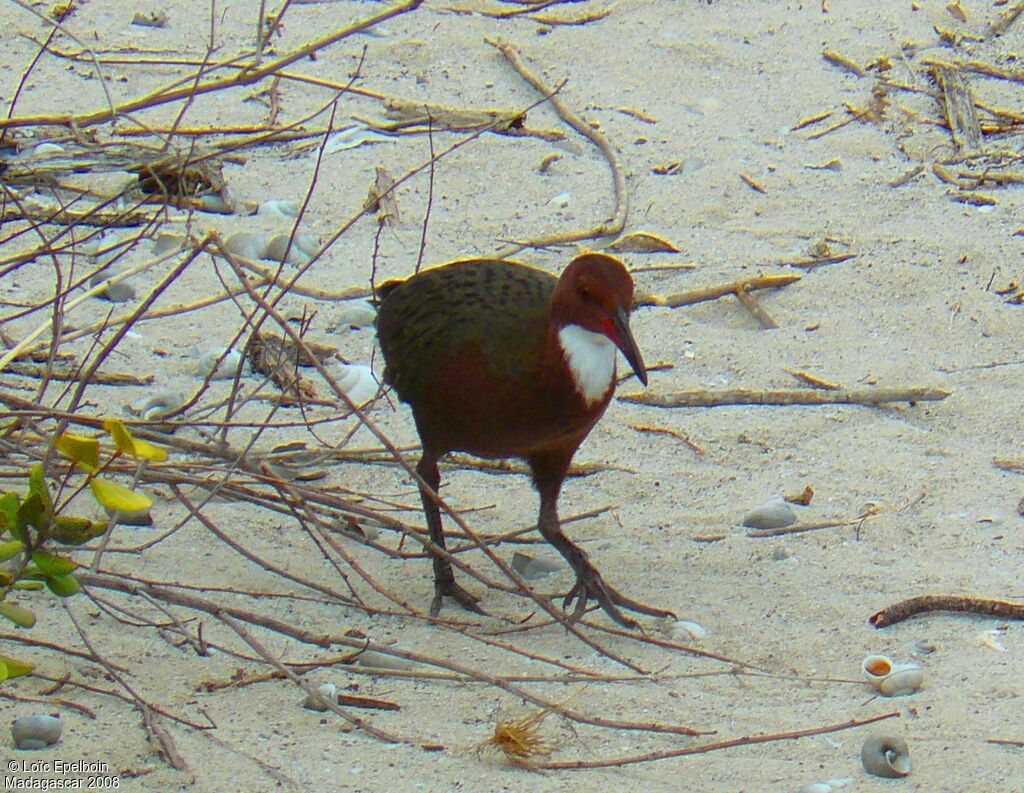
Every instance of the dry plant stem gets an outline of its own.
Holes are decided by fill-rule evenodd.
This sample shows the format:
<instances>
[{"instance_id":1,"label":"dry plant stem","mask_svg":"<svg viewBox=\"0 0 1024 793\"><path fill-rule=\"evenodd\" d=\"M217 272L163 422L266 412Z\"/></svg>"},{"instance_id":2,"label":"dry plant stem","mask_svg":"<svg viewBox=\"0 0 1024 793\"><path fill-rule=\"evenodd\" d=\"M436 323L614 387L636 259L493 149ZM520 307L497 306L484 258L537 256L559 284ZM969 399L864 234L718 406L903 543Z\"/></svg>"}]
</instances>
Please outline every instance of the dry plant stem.
<instances>
[{"instance_id":1,"label":"dry plant stem","mask_svg":"<svg viewBox=\"0 0 1024 793\"><path fill-rule=\"evenodd\" d=\"M881 388L841 389L830 391L799 389L781 389L765 390L740 388L714 391L708 390L692 390L663 394L647 393L627 394L617 397L622 402L665 408L688 407L714 407L736 405L763 405L767 406L853 404L872 406L896 402L940 401L949 396L950 392L938 388L918 387L901 388Z\"/></svg>"},{"instance_id":2,"label":"dry plant stem","mask_svg":"<svg viewBox=\"0 0 1024 793\"><path fill-rule=\"evenodd\" d=\"M43 697L29 696L21 696L9 691L0 690L0 698L16 702L39 704L46 706L51 706L55 705L79 712L93 720L97 718L95 711L77 703L72 701L50 696Z\"/></svg>"},{"instance_id":3,"label":"dry plant stem","mask_svg":"<svg viewBox=\"0 0 1024 793\"><path fill-rule=\"evenodd\" d=\"M587 230L550 235L526 241L500 250L496 255L500 258L510 256L527 247L539 248L607 236L618 236L625 226L629 210L628 192L626 188L624 175L616 153L605 136L578 116L556 95L556 91L547 85L525 65L517 48L503 39L485 38L486 42L499 49L516 71L539 92L547 96L553 108L562 120L593 143L601 152L606 159L612 172L614 193L616 205L613 216L606 222Z\"/></svg>"},{"instance_id":4,"label":"dry plant stem","mask_svg":"<svg viewBox=\"0 0 1024 793\"><path fill-rule=\"evenodd\" d=\"M328 699L321 699L315 686L301 679L285 665L276 658L236 619L227 613L219 612L214 615L231 629L247 644L269 664L300 688L308 695L323 702L327 708L353 726L380 740L391 743L402 743L416 745L417 742L403 738L375 727L370 722L349 714L336 703Z\"/></svg>"},{"instance_id":5,"label":"dry plant stem","mask_svg":"<svg viewBox=\"0 0 1024 793\"><path fill-rule=\"evenodd\" d=\"M802 276L798 274L787 274L783 275L761 276L742 279L718 285L696 289L663 297L639 293L634 300L633 309L648 306L660 306L674 308L691 305L701 302L715 300L728 295L736 295L740 290L749 293L756 290L782 287L801 280Z\"/></svg>"},{"instance_id":6,"label":"dry plant stem","mask_svg":"<svg viewBox=\"0 0 1024 793\"><path fill-rule=\"evenodd\" d=\"M938 84L943 94L946 117L954 142L961 154L970 154L980 151L982 144L982 133L975 109L975 102L966 78L958 71L938 65L932 68Z\"/></svg>"},{"instance_id":7,"label":"dry plant stem","mask_svg":"<svg viewBox=\"0 0 1024 793\"><path fill-rule=\"evenodd\" d=\"M883 628L897 623L917 614L935 611L963 612L993 616L1003 619L1024 620L1024 603L1011 601L969 596L937 595L923 595L898 602L876 613L869 620L870 624L877 628Z\"/></svg>"},{"instance_id":8,"label":"dry plant stem","mask_svg":"<svg viewBox=\"0 0 1024 793\"><path fill-rule=\"evenodd\" d=\"M511 590L485 578L481 574L424 537L415 534L411 536L435 554L441 555L456 567L492 588L507 591L515 591L531 599L563 625L567 631L604 656L638 673L646 672L643 668L609 650L581 632L564 613L549 600L534 593L520 576L503 559L493 552L445 502L437 493L431 493L438 505L514 586ZM395 458L411 478L420 486L431 492L431 488L426 484L412 466L408 464L384 433L349 398L340 388L326 369L310 353L300 336L282 316L262 297L247 287L250 298L275 320L281 329L303 353L312 360L316 369L337 395L360 421ZM241 281L245 284L244 276L226 255L227 262L234 268ZM215 238L215 243L223 254L225 249L219 238Z\"/></svg>"},{"instance_id":9,"label":"dry plant stem","mask_svg":"<svg viewBox=\"0 0 1024 793\"><path fill-rule=\"evenodd\" d=\"M756 736L748 736L691 747L600 760L537 762L534 767L543 770L577 770L598 768L617 767L705 753L740 747L790 740L842 731L875 723L884 720L901 716L900 712L892 712L861 720L851 720L843 723L796 731Z\"/></svg>"},{"instance_id":10,"label":"dry plant stem","mask_svg":"<svg viewBox=\"0 0 1024 793\"><path fill-rule=\"evenodd\" d=\"M16 634L0 633L0 640L15 642L27 646L52 650L62 655L100 664L96 657L91 654L75 649L61 646L53 643ZM121 672L130 672L128 668L107 660L106 664Z\"/></svg>"},{"instance_id":11,"label":"dry plant stem","mask_svg":"<svg viewBox=\"0 0 1024 793\"><path fill-rule=\"evenodd\" d=\"M765 329L776 329L778 326L771 317L749 291L744 288L736 289L735 295L739 301L759 323Z\"/></svg>"},{"instance_id":12,"label":"dry plant stem","mask_svg":"<svg viewBox=\"0 0 1024 793\"><path fill-rule=\"evenodd\" d=\"M172 90L161 89L148 95L130 100L107 108L73 116L68 115L21 117L0 120L0 128L53 125L66 126L81 130L142 109L147 109L178 100L192 99L201 95L234 87L251 85L331 45L389 19L417 9L423 0L407 0L308 43L296 50L259 67L244 68L232 77L207 81Z\"/></svg>"},{"instance_id":13,"label":"dry plant stem","mask_svg":"<svg viewBox=\"0 0 1024 793\"><path fill-rule=\"evenodd\" d=\"M141 697L125 680L97 651L66 601L61 601L67 614L87 648L96 660L104 666L110 676L129 694L142 715L147 734L159 745L162 753L167 760L175 769L191 773L188 765L179 753L171 736L160 723L154 707ZM204 729L201 725L191 724L198 729Z\"/></svg>"},{"instance_id":14,"label":"dry plant stem","mask_svg":"<svg viewBox=\"0 0 1024 793\"><path fill-rule=\"evenodd\" d=\"M989 33L993 36L1000 36L1009 28L1024 11L1024 2L1018 2L1002 12L997 19L989 23Z\"/></svg>"},{"instance_id":15,"label":"dry plant stem","mask_svg":"<svg viewBox=\"0 0 1024 793\"><path fill-rule=\"evenodd\" d=\"M200 596L166 587L135 583L118 576L82 572L76 574L83 586L108 589L135 596L142 592L165 602L189 608L216 616L228 615L248 624L278 633L305 644L326 648L337 645L360 651L370 651L445 670L475 681L495 687L542 708L549 708L574 721L608 729L641 731L687 735L706 734L687 726L642 723L587 716L544 699L500 677L464 666L446 658L436 658L363 639L356 639L343 634L314 633L268 616L225 605Z\"/></svg>"},{"instance_id":16,"label":"dry plant stem","mask_svg":"<svg viewBox=\"0 0 1024 793\"><path fill-rule=\"evenodd\" d=\"M770 529L751 529L746 532L746 537L757 538L766 538L796 534L825 529L842 527L861 524L872 515L866 515L852 520L840 521L828 521L815 523L794 525L782 528Z\"/></svg>"}]
</instances>

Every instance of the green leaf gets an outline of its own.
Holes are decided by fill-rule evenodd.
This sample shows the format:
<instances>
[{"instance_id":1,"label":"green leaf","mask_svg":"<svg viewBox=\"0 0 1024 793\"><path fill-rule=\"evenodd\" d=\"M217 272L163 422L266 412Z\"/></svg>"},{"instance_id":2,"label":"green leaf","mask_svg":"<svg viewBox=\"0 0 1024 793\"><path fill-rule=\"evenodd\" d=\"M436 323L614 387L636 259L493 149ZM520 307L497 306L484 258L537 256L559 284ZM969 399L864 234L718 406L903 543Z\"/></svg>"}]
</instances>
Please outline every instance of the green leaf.
<instances>
[{"instance_id":1,"label":"green leaf","mask_svg":"<svg viewBox=\"0 0 1024 793\"><path fill-rule=\"evenodd\" d=\"M46 526L45 509L40 496L36 493L31 493L21 503L18 509L16 530L11 533L18 539L25 541L24 530L31 525L41 532Z\"/></svg>"},{"instance_id":2,"label":"green leaf","mask_svg":"<svg viewBox=\"0 0 1024 793\"><path fill-rule=\"evenodd\" d=\"M26 675L30 673L35 668L34 664L24 662L0 654L0 663L3 667L3 673L0 679L9 679Z\"/></svg>"},{"instance_id":3,"label":"green leaf","mask_svg":"<svg viewBox=\"0 0 1024 793\"><path fill-rule=\"evenodd\" d=\"M142 512L151 508L153 504L152 500L146 496L114 482L96 477L90 481L90 487L94 496L101 506L109 510L128 513Z\"/></svg>"},{"instance_id":4,"label":"green leaf","mask_svg":"<svg viewBox=\"0 0 1024 793\"><path fill-rule=\"evenodd\" d=\"M17 519L20 503L20 499L17 493L13 492L9 492L0 498L0 534L15 529L18 524Z\"/></svg>"},{"instance_id":5,"label":"green leaf","mask_svg":"<svg viewBox=\"0 0 1024 793\"><path fill-rule=\"evenodd\" d=\"M9 560L23 551L25 547L24 543L17 541L11 541L9 542L0 543L0 562L4 562Z\"/></svg>"},{"instance_id":6,"label":"green leaf","mask_svg":"<svg viewBox=\"0 0 1024 793\"><path fill-rule=\"evenodd\" d=\"M54 594L60 597L68 597L80 592L80 585L73 575L67 574L46 579L46 585L50 590Z\"/></svg>"},{"instance_id":7,"label":"green leaf","mask_svg":"<svg viewBox=\"0 0 1024 793\"><path fill-rule=\"evenodd\" d=\"M36 551L32 553L32 560L38 567L42 574L48 578L64 576L72 572L79 567L78 563L68 558L57 556L44 551Z\"/></svg>"},{"instance_id":8,"label":"green leaf","mask_svg":"<svg viewBox=\"0 0 1024 793\"><path fill-rule=\"evenodd\" d=\"M81 545L103 534L106 530L107 524L103 522L92 521L86 518L57 515L47 535L57 542L64 545Z\"/></svg>"},{"instance_id":9,"label":"green leaf","mask_svg":"<svg viewBox=\"0 0 1024 793\"><path fill-rule=\"evenodd\" d=\"M33 612L16 604L5 601L0 601L0 616L5 617L18 626L24 628L30 628L34 626L36 618Z\"/></svg>"},{"instance_id":10,"label":"green leaf","mask_svg":"<svg viewBox=\"0 0 1024 793\"><path fill-rule=\"evenodd\" d=\"M44 522L43 526L36 526L36 528L42 530L52 520L53 510L53 502L47 485L45 479L45 472L42 464L37 464L31 469L29 479L29 490L30 494L38 496L43 509L43 518Z\"/></svg>"},{"instance_id":11,"label":"green leaf","mask_svg":"<svg viewBox=\"0 0 1024 793\"><path fill-rule=\"evenodd\" d=\"M40 581L35 581L19 580L13 583L13 589L25 591L37 591L42 589L45 585Z\"/></svg>"},{"instance_id":12,"label":"green leaf","mask_svg":"<svg viewBox=\"0 0 1024 793\"><path fill-rule=\"evenodd\" d=\"M121 421L116 419L106 419L103 426L110 434L118 450L135 458L158 462L166 461L168 457L167 450L162 447L152 444L140 439L135 439Z\"/></svg>"},{"instance_id":13,"label":"green leaf","mask_svg":"<svg viewBox=\"0 0 1024 793\"><path fill-rule=\"evenodd\" d=\"M64 433L56 440L56 448L88 472L95 472L99 467L99 452L100 446L98 438L94 438L76 435L69 433Z\"/></svg>"}]
</instances>

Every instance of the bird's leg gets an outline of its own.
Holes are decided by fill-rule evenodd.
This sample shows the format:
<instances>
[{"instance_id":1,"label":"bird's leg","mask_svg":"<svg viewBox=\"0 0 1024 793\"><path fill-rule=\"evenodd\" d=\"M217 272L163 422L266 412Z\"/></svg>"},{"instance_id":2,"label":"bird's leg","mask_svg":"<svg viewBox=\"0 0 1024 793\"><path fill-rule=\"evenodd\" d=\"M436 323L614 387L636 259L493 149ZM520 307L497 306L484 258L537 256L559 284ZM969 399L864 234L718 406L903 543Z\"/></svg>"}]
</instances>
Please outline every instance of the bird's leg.
<instances>
[{"instance_id":1,"label":"bird's leg","mask_svg":"<svg viewBox=\"0 0 1024 793\"><path fill-rule=\"evenodd\" d=\"M570 451L567 457L563 455L555 459L548 456L530 458L529 462L541 500L538 527L545 539L557 549L576 573L577 580L566 596L562 607L566 609L575 598L576 605L570 618L571 623L577 621L584 615L589 597L593 597L610 618L627 628L638 628L640 623L622 613L622 608L638 613L656 617L676 617L672 612L645 605L622 595L607 583L582 550L562 532L557 512L557 498L572 456Z\"/></svg>"},{"instance_id":2,"label":"bird's leg","mask_svg":"<svg viewBox=\"0 0 1024 793\"><path fill-rule=\"evenodd\" d=\"M440 485L440 476L435 455L425 450L417 466L417 472L432 490L433 494L421 486L420 493L431 541L437 547L446 550L446 546L439 507L432 495L437 493ZM478 599L455 582L451 562L440 554L434 553L433 560L435 595L432 601L430 612L434 618L439 614L445 595L452 597L465 609L480 614L487 614L477 603Z\"/></svg>"}]
</instances>

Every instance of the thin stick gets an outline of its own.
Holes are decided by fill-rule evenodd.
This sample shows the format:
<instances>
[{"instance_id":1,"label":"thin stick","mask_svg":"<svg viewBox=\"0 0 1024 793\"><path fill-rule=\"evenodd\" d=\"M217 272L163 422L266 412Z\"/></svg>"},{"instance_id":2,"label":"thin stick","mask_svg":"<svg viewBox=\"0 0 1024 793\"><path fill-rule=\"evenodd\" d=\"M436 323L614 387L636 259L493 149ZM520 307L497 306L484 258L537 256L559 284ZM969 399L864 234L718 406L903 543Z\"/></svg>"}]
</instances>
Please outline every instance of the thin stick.
<instances>
[{"instance_id":1,"label":"thin stick","mask_svg":"<svg viewBox=\"0 0 1024 793\"><path fill-rule=\"evenodd\" d=\"M618 236L625 226L629 210L628 193L623 172L616 153L605 136L582 119L557 96L557 92L538 77L526 66L517 48L505 40L498 38L485 38L486 42L497 48L522 77L539 92L548 97L553 108L560 118L599 148L611 167L616 207L611 219L590 229L543 236L502 249L497 255L500 259L510 256L527 247L539 248L607 236Z\"/></svg>"},{"instance_id":2,"label":"thin stick","mask_svg":"<svg viewBox=\"0 0 1024 793\"><path fill-rule=\"evenodd\" d=\"M637 294L634 300L633 308L648 306L662 306L675 308L717 299L729 295L735 295L740 291L751 292L756 290L781 287L800 281L802 276L798 274L762 276L737 280L718 285L696 289L663 297L647 294Z\"/></svg>"},{"instance_id":3,"label":"thin stick","mask_svg":"<svg viewBox=\"0 0 1024 793\"><path fill-rule=\"evenodd\" d=\"M871 406L895 402L941 401L951 394L943 389L923 387L902 388L879 388L841 389L830 391L799 389L785 389L767 390L740 388L716 391L708 390L691 390L664 394L650 393L625 394L618 397L619 401L665 408L686 407L714 407L736 405L767 405L776 406L799 405L854 404Z\"/></svg>"},{"instance_id":4,"label":"thin stick","mask_svg":"<svg viewBox=\"0 0 1024 793\"><path fill-rule=\"evenodd\" d=\"M785 732L756 736L748 736L691 747L650 752L645 754L587 761L562 761L537 763L533 766L542 770L575 770L614 767L643 763L666 759L706 753L743 746L749 746L831 733L859 727L900 716L900 712L891 712L862 720L852 720L838 724L829 725L797 731Z\"/></svg>"},{"instance_id":5,"label":"thin stick","mask_svg":"<svg viewBox=\"0 0 1024 793\"><path fill-rule=\"evenodd\" d=\"M948 611L981 614L1007 619L1024 620L1024 603L970 596L936 595L927 594L898 602L876 613L869 619L869 623L877 628L884 628L902 621L917 614L935 611Z\"/></svg>"}]
</instances>

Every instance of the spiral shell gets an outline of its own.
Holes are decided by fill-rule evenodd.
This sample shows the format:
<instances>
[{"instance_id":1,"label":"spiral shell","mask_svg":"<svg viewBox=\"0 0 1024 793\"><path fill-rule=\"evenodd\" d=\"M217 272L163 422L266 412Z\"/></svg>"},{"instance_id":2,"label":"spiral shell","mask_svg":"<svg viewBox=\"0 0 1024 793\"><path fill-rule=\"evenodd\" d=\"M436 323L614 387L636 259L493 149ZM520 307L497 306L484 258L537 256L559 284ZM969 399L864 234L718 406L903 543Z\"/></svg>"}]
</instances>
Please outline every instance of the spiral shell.
<instances>
[{"instance_id":1,"label":"spiral shell","mask_svg":"<svg viewBox=\"0 0 1024 793\"><path fill-rule=\"evenodd\" d=\"M882 679L877 687L880 693L887 697L907 696L915 693L922 687L924 676L922 668L915 664L905 664L894 667L891 672Z\"/></svg>"},{"instance_id":2,"label":"spiral shell","mask_svg":"<svg viewBox=\"0 0 1024 793\"><path fill-rule=\"evenodd\" d=\"M894 663L887 655L868 655L862 662L862 671L864 676L867 681L877 688L881 682L894 669Z\"/></svg>"},{"instance_id":3,"label":"spiral shell","mask_svg":"<svg viewBox=\"0 0 1024 793\"><path fill-rule=\"evenodd\" d=\"M882 778L901 778L907 776L911 770L908 746L902 738L895 736L876 735L868 738L862 746L861 757L863 766L868 773Z\"/></svg>"}]
</instances>

